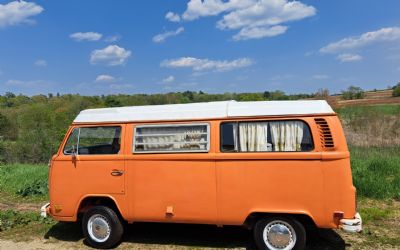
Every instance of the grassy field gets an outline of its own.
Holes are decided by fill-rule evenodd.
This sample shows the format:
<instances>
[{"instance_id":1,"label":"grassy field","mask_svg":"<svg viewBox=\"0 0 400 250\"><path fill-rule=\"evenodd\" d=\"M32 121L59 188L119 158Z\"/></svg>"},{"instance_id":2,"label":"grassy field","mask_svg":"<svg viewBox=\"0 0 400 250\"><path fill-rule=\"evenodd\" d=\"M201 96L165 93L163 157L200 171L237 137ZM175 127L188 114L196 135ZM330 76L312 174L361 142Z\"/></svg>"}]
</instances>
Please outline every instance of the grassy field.
<instances>
[{"instance_id":1,"label":"grassy field","mask_svg":"<svg viewBox=\"0 0 400 250\"><path fill-rule=\"evenodd\" d=\"M347 244L351 244L351 249L393 249L400 248L400 228L394 224L400 224L400 147L381 148L377 147L362 147L352 146L350 150L354 184L357 188L359 199L359 210L364 220L364 230L362 234L349 234L342 232L338 232ZM0 204L4 207L0 207L0 238L23 241L30 240L35 237L52 239L51 242L62 242L71 240L82 244L82 237L79 225L73 224L57 223L53 220L40 218L38 211L40 204L48 200L47 186L47 179L48 167L44 165L16 165L0 166ZM146 235L146 240L137 237L138 225L129 226L128 231L132 231L137 235L128 237L120 247L124 249L132 247L132 242L143 248L143 243L151 248L164 243L158 241L161 233L156 230L174 230L175 225L167 226L155 225L155 235ZM251 241L247 231L240 229L228 229L221 230L221 235L234 233L233 238L226 236L225 242L204 241L207 247L232 247L235 241L238 248L245 247L236 242L235 237L244 241ZM204 229L213 235L215 229L206 227L191 227L187 228L178 226L177 231L182 230L183 234L187 230L194 230L193 234L202 234ZM174 239L180 247L169 241L176 249L185 249L192 246L190 242L181 238L177 232ZM310 241L308 249L319 249L314 247L321 244L331 244ZM202 248L202 243L198 241L197 246Z\"/></svg>"},{"instance_id":2,"label":"grassy field","mask_svg":"<svg viewBox=\"0 0 400 250\"><path fill-rule=\"evenodd\" d=\"M363 198L386 199L395 199L400 200L400 146L393 147L388 147L384 148L376 147L350 147L351 157L351 162L354 186L356 186L359 197Z\"/></svg>"},{"instance_id":3,"label":"grassy field","mask_svg":"<svg viewBox=\"0 0 400 250\"><path fill-rule=\"evenodd\" d=\"M14 201L43 201L47 199L48 195L47 183L48 171L48 167L44 165L14 164L16 165L6 165L0 166L0 191L3 195L0 201L6 197L7 197L7 200Z\"/></svg>"},{"instance_id":4,"label":"grassy field","mask_svg":"<svg viewBox=\"0 0 400 250\"><path fill-rule=\"evenodd\" d=\"M379 105L375 106L351 106L338 109L336 111L341 119L346 136L347 141L349 145L367 147L389 147L400 146L400 105Z\"/></svg>"},{"instance_id":5,"label":"grassy field","mask_svg":"<svg viewBox=\"0 0 400 250\"><path fill-rule=\"evenodd\" d=\"M350 234L339 231L328 231L332 234L339 233L341 241L326 241L324 233L318 233L319 237L312 237L308 245L308 249L341 249L347 248L354 249L400 249L400 191L400 105L381 105L377 106L350 106L336 110L341 118L350 147L353 178L358 194L358 209L363 217L364 231L360 234ZM38 211L41 205L48 200L47 181L48 167L43 165L14 164L16 165L0 165L0 240L28 241L32 244L32 240L41 242L44 238L48 244L48 248L44 248L42 243L37 246L41 249L67 248L82 248L82 237L79 224L57 223L51 219L44 219L39 216ZM123 240L122 249L173 249L220 248L251 249L251 234L246 230L239 228L226 228L220 229L210 226L147 224L135 224L127 228L128 232ZM19 248L25 248L29 246L23 245Z\"/></svg>"},{"instance_id":6,"label":"grassy field","mask_svg":"<svg viewBox=\"0 0 400 250\"><path fill-rule=\"evenodd\" d=\"M399 115L400 113L400 105L386 104L385 105L365 106L350 106L339 108L335 110L341 117L341 118L356 117L364 117L365 115L370 116L371 114L374 115Z\"/></svg>"}]
</instances>

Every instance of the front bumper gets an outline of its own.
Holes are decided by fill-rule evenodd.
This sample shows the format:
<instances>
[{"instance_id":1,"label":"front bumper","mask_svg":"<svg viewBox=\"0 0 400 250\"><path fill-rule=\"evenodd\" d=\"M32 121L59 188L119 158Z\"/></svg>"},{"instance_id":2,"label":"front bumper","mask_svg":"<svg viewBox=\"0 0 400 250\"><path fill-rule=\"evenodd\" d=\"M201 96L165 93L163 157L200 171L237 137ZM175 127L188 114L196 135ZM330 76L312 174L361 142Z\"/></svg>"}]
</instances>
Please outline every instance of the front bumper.
<instances>
[{"instance_id":1,"label":"front bumper","mask_svg":"<svg viewBox=\"0 0 400 250\"><path fill-rule=\"evenodd\" d=\"M340 221L339 228L347 232L351 232L353 233L357 232L357 233L362 231L362 219L359 213L356 213L354 219L341 219Z\"/></svg>"},{"instance_id":2,"label":"front bumper","mask_svg":"<svg viewBox=\"0 0 400 250\"><path fill-rule=\"evenodd\" d=\"M42 217L46 218L49 214L50 216L50 203L47 203L41 207L40 213L41 217Z\"/></svg>"}]
</instances>

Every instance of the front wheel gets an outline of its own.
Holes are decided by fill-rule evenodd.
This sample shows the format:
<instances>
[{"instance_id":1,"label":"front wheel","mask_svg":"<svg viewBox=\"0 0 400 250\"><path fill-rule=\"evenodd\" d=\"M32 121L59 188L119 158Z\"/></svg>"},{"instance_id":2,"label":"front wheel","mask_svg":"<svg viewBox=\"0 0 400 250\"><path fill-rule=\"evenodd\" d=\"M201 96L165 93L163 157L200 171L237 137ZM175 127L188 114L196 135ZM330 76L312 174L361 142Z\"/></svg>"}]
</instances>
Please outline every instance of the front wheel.
<instances>
[{"instance_id":1,"label":"front wheel","mask_svg":"<svg viewBox=\"0 0 400 250\"><path fill-rule=\"evenodd\" d=\"M95 206L87 211L84 215L82 223L83 232L88 244L95 248L99 248L104 249L111 248L117 245L120 241L123 234L123 227L119 218L117 214L111 208L103 206Z\"/></svg>"},{"instance_id":2,"label":"front wheel","mask_svg":"<svg viewBox=\"0 0 400 250\"><path fill-rule=\"evenodd\" d=\"M306 235L304 227L301 223L294 219L287 217L282 217L272 217L260 219L256 224L254 228L254 239L258 249L262 250L266 249L277 250L299 250L304 249L306 241Z\"/></svg>"}]
</instances>

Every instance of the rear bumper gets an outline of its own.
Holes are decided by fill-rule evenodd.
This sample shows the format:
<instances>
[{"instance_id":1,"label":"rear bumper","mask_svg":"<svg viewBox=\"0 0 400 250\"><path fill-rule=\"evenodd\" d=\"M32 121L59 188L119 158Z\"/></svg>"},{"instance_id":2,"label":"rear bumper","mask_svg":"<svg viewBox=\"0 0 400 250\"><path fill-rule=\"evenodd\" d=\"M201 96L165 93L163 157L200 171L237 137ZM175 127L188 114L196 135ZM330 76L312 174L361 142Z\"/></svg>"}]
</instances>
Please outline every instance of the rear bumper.
<instances>
[{"instance_id":1,"label":"rear bumper","mask_svg":"<svg viewBox=\"0 0 400 250\"><path fill-rule=\"evenodd\" d=\"M50 216L50 203L47 203L41 207L40 213L41 217L45 217L44 218L48 217L49 214Z\"/></svg>"},{"instance_id":2,"label":"rear bumper","mask_svg":"<svg viewBox=\"0 0 400 250\"><path fill-rule=\"evenodd\" d=\"M362 219L359 213L356 213L354 219L341 219L340 221L339 228L347 232L351 232L353 233L357 232L357 233L362 231Z\"/></svg>"},{"instance_id":3,"label":"rear bumper","mask_svg":"<svg viewBox=\"0 0 400 250\"><path fill-rule=\"evenodd\" d=\"M68 217L58 216L51 213L51 209L50 203L46 203L41 207L40 212L41 217L48 218L46 217L51 217L55 220L57 221L74 222L77 220L76 216Z\"/></svg>"}]
</instances>

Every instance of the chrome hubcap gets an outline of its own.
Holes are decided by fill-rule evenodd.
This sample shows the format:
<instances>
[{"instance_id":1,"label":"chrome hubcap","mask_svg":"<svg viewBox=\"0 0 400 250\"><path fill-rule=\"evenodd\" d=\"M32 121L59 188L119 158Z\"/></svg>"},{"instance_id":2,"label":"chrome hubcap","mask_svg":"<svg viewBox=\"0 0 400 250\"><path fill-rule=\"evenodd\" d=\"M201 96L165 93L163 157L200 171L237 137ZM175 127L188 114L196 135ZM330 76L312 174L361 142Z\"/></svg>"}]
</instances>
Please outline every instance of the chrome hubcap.
<instances>
[{"instance_id":1,"label":"chrome hubcap","mask_svg":"<svg viewBox=\"0 0 400 250\"><path fill-rule=\"evenodd\" d=\"M269 249L278 250L290 250L295 246L296 242L296 235L294 230L292 226L286 222L280 220L276 220L267 224L263 231L263 238L265 243Z\"/></svg>"},{"instance_id":2,"label":"chrome hubcap","mask_svg":"<svg viewBox=\"0 0 400 250\"><path fill-rule=\"evenodd\" d=\"M90 217L87 226L88 232L90 236L94 241L99 242L104 242L109 238L111 230L111 228L107 218L99 214L95 214Z\"/></svg>"}]
</instances>

